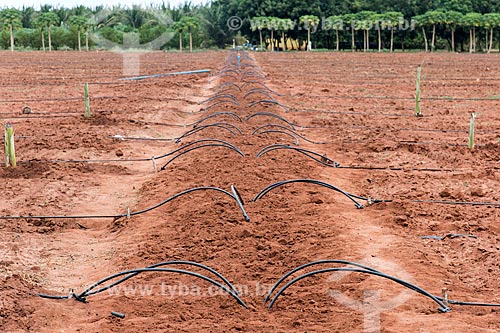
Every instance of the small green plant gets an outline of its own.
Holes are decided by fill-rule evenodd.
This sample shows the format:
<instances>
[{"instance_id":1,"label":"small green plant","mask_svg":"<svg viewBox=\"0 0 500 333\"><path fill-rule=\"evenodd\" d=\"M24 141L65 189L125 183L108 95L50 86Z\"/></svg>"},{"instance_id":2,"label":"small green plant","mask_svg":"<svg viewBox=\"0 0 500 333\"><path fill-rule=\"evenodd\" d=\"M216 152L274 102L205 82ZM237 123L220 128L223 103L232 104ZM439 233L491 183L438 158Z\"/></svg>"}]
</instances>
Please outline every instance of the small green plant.
<instances>
[{"instance_id":1,"label":"small green plant","mask_svg":"<svg viewBox=\"0 0 500 333\"><path fill-rule=\"evenodd\" d=\"M85 83L84 86L84 106L85 110L84 115L85 118L90 118L91 116L90 100L89 95L88 83Z\"/></svg>"},{"instance_id":2,"label":"small green plant","mask_svg":"<svg viewBox=\"0 0 500 333\"><path fill-rule=\"evenodd\" d=\"M416 88L416 92L415 101L416 102L415 107L415 116L420 117L422 117L423 116L421 112L420 104L421 96L421 65L418 65L417 70Z\"/></svg>"},{"instance_id":3,"label":"small green plant","mask_svg":"<svg viewBox=\"0 0 500 333\"><path fill-rule=\"evenodd\" d=\"M473 149L475 145L474 140L475 124L475 120L476 114L473 112L470 117L470 125L469 132L468 145L469 149Z\"/></svg>"},{"instance_id":4,"label":"small green plant","mask_svg":"<svg viewBox=\"0 0 500 333\"><path fill-rule=\"evenodd\" d=\"M14 136L14 129L11 124L7 123L5 126L4 131L4 143L5 159L5 163L8 168L10 166L15 167L17 165L15 153Z\"/></svg>"}]
</instances>

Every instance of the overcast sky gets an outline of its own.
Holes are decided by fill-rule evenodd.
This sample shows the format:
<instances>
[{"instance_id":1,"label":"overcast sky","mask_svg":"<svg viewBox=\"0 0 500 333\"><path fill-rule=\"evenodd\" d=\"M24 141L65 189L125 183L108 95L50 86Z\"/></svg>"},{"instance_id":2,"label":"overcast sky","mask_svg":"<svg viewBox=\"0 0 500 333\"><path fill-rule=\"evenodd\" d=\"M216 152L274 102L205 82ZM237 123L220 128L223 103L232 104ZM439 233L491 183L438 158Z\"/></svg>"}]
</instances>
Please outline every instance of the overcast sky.
<instances>
[{"instance_id":1,"label":"overcast sky","mask_svg":"<svg viewBox=\"0 0 500 333\"><path fill-rule=\"evenodd\" d=\"M161 4L162 2L169 3L172 7L176 7L180 4L184 4L185 0L164 0L166 1L158 0L0 0L0 8L7 7L13 7L20 8L24 6L34 6L37 10L42 5L48 4L49 5L70 8L80 5L84 5L88 7L95 7L99 5L106 5L111 6L120 4L126 6L130 6L134 4L141 4L146 6L152 3L155 4ZM209 3L209 0L189 0L193 4Z\"/></svg>"}]
</instances>

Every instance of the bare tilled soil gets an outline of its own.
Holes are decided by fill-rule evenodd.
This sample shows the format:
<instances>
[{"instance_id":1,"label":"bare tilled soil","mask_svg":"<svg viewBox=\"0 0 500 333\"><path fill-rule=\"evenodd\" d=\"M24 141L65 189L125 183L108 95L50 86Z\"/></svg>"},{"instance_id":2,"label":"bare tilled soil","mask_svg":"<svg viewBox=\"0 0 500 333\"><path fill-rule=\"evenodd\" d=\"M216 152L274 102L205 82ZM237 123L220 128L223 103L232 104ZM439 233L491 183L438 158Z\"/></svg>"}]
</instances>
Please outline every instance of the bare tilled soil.
<instances>
[{"instance_id":1,"label":"bare tilled soil","mask_svg":"<svg viewBox=\"0 0 500 333\"><path fill-rule=\"evenodd\" d=\"M210 69L212 74L177 75L134 81L124 80L122 55L110 53L9 53L4 51L0 68L0 119L16 128L17 168L0 167L3 186L0 196L0 332L377 332L499 332L498 307L446 304L452 311L441 313L442 302L411 290L386 276L402 279L440 298L445 287L451 301L500 303L499 193L500 59L499 55L334 53L241 53L239 66L235 52L216 52L185 54L151 52L140 56L140 75ZM159 267L170 271L144 272L97 294L81 293L97 281L122 271L147 267L165 261L192 261L217 270L239 291L239 296L185 271L201 274L220 283L225 281L200 267L180 263ZM274 291L273 297L284 284L305 273L322 270L291 285L277 299L270 310L264 300L272 285L293 268L316 260L341 260L363 264L378 271L371 275L366 270L333 272L332 268L356 267L343 263L321 263L296 272ZM422 63L422 117L414 117L416 67ZM93 117L83 118L83 83L89 82ZM476 148L467 148L470 113L476 112ZM334 187L302 182L285 183L254 199L267 186L282 180L318 180ZM197 189L168 201L172 196L193 188ZM38 294L57 296L70 299L41 298ZM112 315L111 310L126 315L122 319ZM21 113L24 106L31 107L31 114ZM261 151L272 144L281 149Z\"/></svg>"}]
</instances>

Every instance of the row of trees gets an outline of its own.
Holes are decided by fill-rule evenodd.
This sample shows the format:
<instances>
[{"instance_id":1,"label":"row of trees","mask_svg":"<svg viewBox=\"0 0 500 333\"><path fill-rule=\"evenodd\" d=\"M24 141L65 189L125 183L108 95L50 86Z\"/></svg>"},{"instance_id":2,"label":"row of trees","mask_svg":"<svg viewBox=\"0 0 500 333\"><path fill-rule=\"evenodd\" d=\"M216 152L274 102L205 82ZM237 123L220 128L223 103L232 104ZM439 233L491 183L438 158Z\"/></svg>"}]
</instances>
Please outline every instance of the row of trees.
<instances>
[{"instance_id":1,"label":"row of trees","mask_svg":"<svg viewBox=\"0 0 500 333\"><path fill-rule=\"evenodd\" d=\"M163 48L183 47L188 42L190 51L195 47L224 47L231 44L232 39L259 41L261 48L268 47L273 51L279 44L279 32L284 47L294 41L294 46L314 44L316 48L340 49L361 47L365 50L386 48L392 52L395 48L424 48L431 51L447 47L453 51L466 45L471 53L481 49L489 52L500 38L497 34L500 26L500 4L499 0L422 0L418 1L396 0L311 0L307 2L300 0L215 0L205 5L193 6L189 2L174 9L164 5L146 7L115 7L106 14L104 7L91 8L80 6L69 9L62 7L41 6L40 11L26 6L20 10L11 8L0 10L0 47L14 49L16 44L21 47L46 50L46 43L49 51L66 47L82 50L82 38L87 51L101 39L117 44L127 44L124 39L131 40L138 39L142 45L168 34ZM236 16L242 18L242 26L237 30L232 30L227 20ZM378 35L376 43L371 42L373 31Z\"/></svg>"},{"instance_id":2,"label":"row of trees","mask_svg":"<svg viewBox=\"0 0 500 333\"><path fill-rule=\"evenodd\" d=\"M455 33L457 29L467 29L469 33L469 52L475 52L477 43L476 31L479 27L485 30L485 49L488 53L492 50L495 29L500 28L500 14L494 13L481 14L477 13L469 13L465 14L455 11L430 11L414 17L410 20L406 20L401 12L388 12L379 14L371 11L364 11L354 14L336 15L328 17L321 22L319 17L312 15L301 16L298 21L299 28L307 31L307 44L309 45L311 37L311 31L316 31L321 24L321 30L335 30L335 47L338 52L340 48L340 31L351 30L351 48L355 50L355 31L363 31L363 47L365 51L370 49L370 31L373 29L377 31L378 40L377 41L378 51L382 51L382 30L390 31L390 52L394 51L394 33L396 29L406 30L421 27L426 51L429 51L429 46L426 29L431 29L431 41L430 50L435 50L436 35L436 29L441 26L445 31L449 30L451 37L451 50L455 52ZM270 42L271 50L274 50L276 42L274 38L274 32L282 31L282 46L286 49L286 41L285 34L297 28L295 22L290 19L283 19L276 17L268 17L258 16L251 19L251 30L259 32L260 45L263 49L262 30L268 30L270 34Z\"/></svg>"}]
</instances>

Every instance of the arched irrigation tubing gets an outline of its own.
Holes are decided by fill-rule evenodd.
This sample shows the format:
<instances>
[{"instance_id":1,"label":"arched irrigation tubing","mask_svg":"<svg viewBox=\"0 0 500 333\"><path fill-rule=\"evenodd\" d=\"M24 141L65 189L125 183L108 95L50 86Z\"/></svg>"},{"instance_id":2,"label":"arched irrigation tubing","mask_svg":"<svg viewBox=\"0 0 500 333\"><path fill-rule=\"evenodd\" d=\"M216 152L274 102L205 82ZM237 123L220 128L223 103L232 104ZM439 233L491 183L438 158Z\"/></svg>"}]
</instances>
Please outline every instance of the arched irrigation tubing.
<instances>
[{"instance_id":1,"label":"arched irrigation tubing","mask_svg":"<svg viewBox=\"0 0 500 333\"><path fill-rule=\"evenodd\" d=\"M59 215L47 216L49 215L43 216L30 215L22 216L0 216L0 219L86 219L109 218L114 218L114 219L126 217L130 217L143 214L153 210L160 207L169 202L181 196L188 194L192 192L206 190L212 190L223 193L231 197L238 203L239 199L232 194L225 190L215 187L196 187L185 190L174 195L155 205L145 209L133 212L129 211L127 213L114 215L87 215L67 216ZM247 222L250 220L243 206L238 204L239 208L242 209L243 216Z\"/></svg>"},{"instance_id":2,"label":"arched irrigation tubing","mask_svg":"<svg viewBox=\"0 0 500 333\"><path fill-rule=\"evenodd\" d=\"M333 272L355 272L378 276L392 281L404 286L425 296L429 298L435 302L439 305L438 312L445 313L452 310L440 299L434 295L419 287L410 283L395 277L373 270L358 268L342 267L340 268L330 268L322 269L306 273L296 278L289 282L277 292L275 296L271 300L268 306L269 309L271 309L276 301L282 293L292 285L301 280L310 276L324 273Z\"/></svg>"},{"instance_id":3,"label":"arched irrigation tubing","mask_svg":"<svg viewBox=\"0 0 500 333\"><path fill-rule=\"evenodd\" d=\"M268 86L263 83L259 81L247 81L241 85L241 89L243 89L243 90L247 88L247 86L254 85L258 85L271 92L275 92L273 90L268 87Z\"/></svg>"},{"instance_id":4,"label":"arched irrigation tubing","mask_svg":"<svg viewBox=\"0 0 500 333\"><path fill-rule=\"evenodd\" d=\"M264 196L269 192L274 189L281 186L292 183L309 183L325 187L340 193L350 199L355 204L356 208L361 209L365 207L354 199L364 200L368 202L369 204L372 203L384 202L383 200L379 200L375 199L367 198L351 194L342 190L335 186L321 181L309 179L290 179L292 180L287 180L274 183L267 186L263 189L254 197L252 201L254 202L260 199Z\"/></svg>"},{"instance_id":5,"label":"arched irrigation tubing","mask_svg":"<svg viewBox=\"0 0 500 333\"><path fill-rule=\"evenodd\" d=\"M259 93L264 93L269 97L272 99L270 96L267 95L273 94L277 96L283 96L285 95L276 92L269 89L259 88L252 88L247 91L243 97L245 100L249 95Z\"/></svg>"},{"instance_id":6,"label":"arched irrigation tubing","mask_svg":"<svg viewBox=\"0 0 500 333\"><path fill-rule=\"evenodd\" d=\"M123 271L112 275L95 283L94 286L97 286L110 280L124 275L139 274L139 273L152 272L175 273L181 274L188 275L199 278L208 282L220 288L234 298L238 303L248 309L248 307L239 297L239 296L225 286L218 282L204 275L197 273L185 270L166 268L144 268L140 269L136 269ZM69 299L70 296L54 296L42 294L37 295L43 298L56 299ZM86 302L85 298L75 294L72 294L72 297L82 302Z\"/></svg>"},{"instance_id":7,"label":"arched irrigation tubing","mask_svg":"<svg viewBox=\"0 0 500 333\"><path fill-rule=\"evenodd\" d=\"M215 143L220 143L220 144L232 149L239 153L240 155L244 156L244 153L237 147L226 141L217 139L207 138L209 139L203 139L199 140L186 144L175 150L165 154L153 157L156 159L160 159L174 154L180 151L189 147L197 144L206 142Z\"/></svg>"},{"instance_id":8,"label":"arched irrigation tubing","mask_svg":"<svg viewBox=\"0 0 500 333\"><path fill-rule=\"evenodd\" d=\"M168 160L160 169L160 170L164 170L166 169L168 165L181 156L182 156L190 152L200 148L209 147L222 147L227 148L237 153L241 156L244 157L245 155L237 148L231 145L221 144L211 143L213 144L205 144L191 148L181 152Z\"/></svg>"},{"instance_id":9,"label":"arched irrigation tubing","mask_svg":"<svg viewBox=\"0 0 500 333\"><path fill-rule=\"evenodd\" d=\"M271 104L276 105L284 109L286 111L284 112L289 112L289 108L280 103L274 100L260 100L249 103L247 106L247 108L252 108L257 105L262 104Z\"/></svg>"},{"instance_id":10,"label":"arched irrigation tubing","mask_svg":"<svg viewBox=\"0 0 500 333\"><path fill-rule=\"evenodd\" d=\"M259 116L264 116L273 117L282 121L289 125L290 125L292 130L295 130L295 126L297 126L302 127L298 125L297 125L278 115L270 112L256 112L246 117L245 120L248 121L253 118Z\"/></svg>"},{"instance_id":11,"label":"arched irrigation tubing","mask_svg":"<svg viewBox=\"0 0 500 333\"><path fill-rule=\"evenodd\" d=\"M324 155L318 153L311 150L300 148L294 147L287 145L272 145L265 147L256 154L257 159L258 158L271 151L283 149L291 150L299 152L308 157L323 165L330 167L336 168L340 167L340 164L329 158Z\"/></svg>"},{"instance_id":12,"label":"arched irrigation tubing","mask_svg":"<svg viewBox=\"0 0 500 333\"><path fill-rule=\"evenodd\" d=\"M226 115L230 116L234 119L240 122L242 122L242 119L236 114L232 112L216 112L203 118L192 124L194 128L195 127L196 127L201 123L207 120L212 118L221 116Z\"/></svg>"},{"instance_id":13,"label":"arched irrigation tubing","mask_svg":"<svg viewBox=\"0 0 500 333\"><path fill-rule=\"evenodd\" d=\"M263 131L260 130L267 128L274 128L274 127L282 129L290 132L294 135L304 140L313 144L328 144L328 142L319 142L313 141L303 136L295 131L290 129L287 127L281 125L275 124L266 124L268 125L263 125L259 127L252 132L252 135L259 134Z\"/></svg>"},{"instance_id":14,"label":"arched irrigation tubing","mask_svg":"<svg viewBox=\"0 0 500 333\"><path fill-rule=\"evenodd\" d=\"M221 274L215 270L207 266L203 265L199 263L188 261L180 261L170 261L162 262L146 267L147 268L154 268L171 265L185 265L197 267L207 271L215 275L219 278L231 289L234 294L238 295L238 292L232 284ZM133 273L117 281L106 286L102 287L97 290L92 290L103 283L97 283L88 288L78 295L79 299L80 298L97 294L107 290L139 274L140 273Z\"/></svg>"},{"instance_id":15,"label":"arched irrigation tubing","mask_svg":"<svg viewBox=\"0 0 500 333\"><path fill-rule=\"evenodd\" d=\"M240 86L235 83L231 82L227 82L223 83L217 86L218 88L233 87L238 89L238 91L242 91L241 90Z\"/></svg>"},{"instance_id":16,"label":"arched irrigation tubing","mask_svg":"<svg viewBox=\"0 0 500 333\"><path fill-rule=\"evenodd\" d=\"M230 94L218 94L216 95L198 103L198 105L199 105L210 102L216 100L222 100L226 99L235 102L239 107L240 103L236 100L238 99L234 96Z\"/></svg>"},{"instance_id":17,"label":"arched irrigation tubing","mask_svg":"<svg viewBox=\"0 0 500 333\"><path fill-rule=\"evenodd\" d=\"M295 140L294 144L297 146L299 146L299 141L298 137L297 137L290 133L284 131L278 130L267 130L258 133L259 135L264 134L271 133L275 133L284 134L290 137Z\"/></svg>"},{"instance_id":18,"label":"arched irrigation tubing","mask_svg":"<svg viewBox=\"0 0 500 333\"><path fill-rule=\"evenodd\" d=\"M246 93L243 97L244 99L248 99L248 97L254 94L261 94L265 96L270 100L273 100L274 102L274 97L273 97L264 90L262 89L258 89L260 90L255 90L249 93Z\"/></svg>"},{"instance_id":19,"label":"arched irrigation tubing","mask_svg":"<svg viewBox=\"0 0 500 333\"><path fill-rule=\"evenodd\" d=\"M209 110L212 108L222 104L232 104L238 107L239 106L240 106L239 102L237 102L230 100L222 100L224 101L219 101L206 107L201 109L200 112L204 112Z\"/></svg>"},{"instance_id":20,"label":"arched irrigation tubing","mask_svg":"<svg viewBox=\"0 0 500 333\"><path fill-rule=\"evenodd\" d=\"M231 124L223 122L220 122L216 123L200 126L186 132L179 137L174 139L177 144L178 143L184 138L191 135L203 130L214 127L223 129L228 131L232 134L236 136L239 134L242 134L242 131L237 127ZM237 132L233 131L233 129L237 131Z\"/></svg>"}]
</instances>

